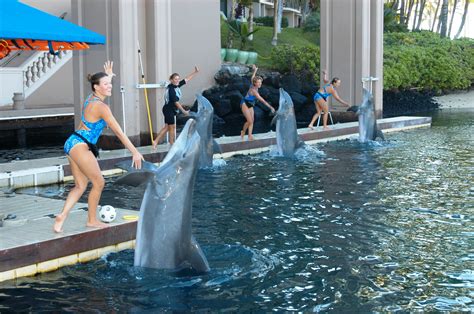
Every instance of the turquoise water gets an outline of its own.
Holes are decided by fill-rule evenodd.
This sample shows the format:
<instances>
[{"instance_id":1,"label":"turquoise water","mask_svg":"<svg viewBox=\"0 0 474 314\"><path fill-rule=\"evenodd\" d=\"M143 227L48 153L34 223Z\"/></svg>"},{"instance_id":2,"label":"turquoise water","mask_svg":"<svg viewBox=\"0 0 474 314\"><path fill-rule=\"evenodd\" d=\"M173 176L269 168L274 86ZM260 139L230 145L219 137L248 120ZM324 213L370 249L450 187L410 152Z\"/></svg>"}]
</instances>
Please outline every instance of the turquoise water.
<instances>
[{"instance_id":1,"label":"turquoise water","mask_svg":"<svg viewBox=\"0 0 474 314\"><path fill-rule=\"evenodd\" d=\"M94 262L64 268L52 273L0 283L0 310L46 311L50 310L148 312L167 311L226 311L259 312L263 311L352 312L474 311L474 255L473 248L474 180L474 110L445 110L433 114L433 127L386 134L387 142L363 144L354 141L337 141L315 146L323 155L311 148L294 160L271 157L268 153L251 156L240 156L228 159L226 166L199 172L195 188L193 215L193 231L209 261L211 272L202 276L133 267L133 250L110 254ZM108 179L101 204L139 208L142 190L113 186L113 179ZM43 190L48 196L64 197L70 186L52 187Z\"/></svg>"}]
</instances>

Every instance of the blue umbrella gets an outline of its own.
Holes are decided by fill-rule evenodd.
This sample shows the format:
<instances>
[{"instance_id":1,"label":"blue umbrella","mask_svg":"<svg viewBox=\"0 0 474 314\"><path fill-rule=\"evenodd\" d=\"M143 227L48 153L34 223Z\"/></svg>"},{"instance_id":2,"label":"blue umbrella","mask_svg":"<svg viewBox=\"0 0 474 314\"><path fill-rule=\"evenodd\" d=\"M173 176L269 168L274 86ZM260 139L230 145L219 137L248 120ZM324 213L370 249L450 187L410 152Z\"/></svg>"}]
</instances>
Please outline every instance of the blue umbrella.
<instances>
[{"instance_id":1,"label":"blue umbrella","mask_svg":"<svg viewBox=\"0 0 474 314\"><path fill-rule=\"evenodd\" d=\"M64 20L22 3L17 0L0 0L0 50L0 60L2 57L2 52L8 54L10 50L48 50L52 53L56 50L60 49L65 50L88 49L90 44L105 44L105 36L89 30L85 28Z\"/></svg>"}]
</instances>

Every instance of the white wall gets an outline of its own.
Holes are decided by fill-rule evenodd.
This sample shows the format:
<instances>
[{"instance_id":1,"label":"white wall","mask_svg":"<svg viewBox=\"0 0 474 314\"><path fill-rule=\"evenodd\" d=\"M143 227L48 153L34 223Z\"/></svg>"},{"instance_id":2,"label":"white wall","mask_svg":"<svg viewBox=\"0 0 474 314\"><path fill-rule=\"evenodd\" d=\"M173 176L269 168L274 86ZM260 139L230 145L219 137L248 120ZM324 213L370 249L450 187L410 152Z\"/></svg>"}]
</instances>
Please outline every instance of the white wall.
<instances>
[{"instance_id":1,"label":"white wall","mask_svg":"<svg viewBox=\"0 0 474 314\"><path fill-rule=\"evenodd\" d=\"M73 104L74 103L73 86L73 77L72 62L68 61L66 65L53 75L53 77L36 90L32 95L25 100L25 105L31 107L33 106ZM20 2L58 17L65 12L67 12L65 20L71 21L71 0L21 0Z\"/></svg>"}]
</instances>

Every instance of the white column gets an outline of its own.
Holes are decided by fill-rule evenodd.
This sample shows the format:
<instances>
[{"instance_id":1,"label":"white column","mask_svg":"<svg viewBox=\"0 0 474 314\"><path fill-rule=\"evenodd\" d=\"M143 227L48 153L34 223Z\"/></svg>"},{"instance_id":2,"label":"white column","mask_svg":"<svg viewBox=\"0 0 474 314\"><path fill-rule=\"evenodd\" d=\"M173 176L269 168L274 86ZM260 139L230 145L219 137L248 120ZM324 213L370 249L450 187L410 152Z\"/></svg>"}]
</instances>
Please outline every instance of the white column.
<instances>
[{"instance_id":1,"label":"white column","mask_svg":"<svg viewBox=\"0 0 474 314\"><path fill-rule=\"evenodd\" d=\"M361 78L372 76L377 77L381 80L373 85L376 110L380 116L382 108L383 66L383 0L356 0L352 1L340 0L321 0L321 69L327 69L330 77L339 77L343 82L338 90L339 96L353 104L359 104L362 98ZM344 109L334 100L331 105L334 108Z\"/></svg>"}]
</instances>

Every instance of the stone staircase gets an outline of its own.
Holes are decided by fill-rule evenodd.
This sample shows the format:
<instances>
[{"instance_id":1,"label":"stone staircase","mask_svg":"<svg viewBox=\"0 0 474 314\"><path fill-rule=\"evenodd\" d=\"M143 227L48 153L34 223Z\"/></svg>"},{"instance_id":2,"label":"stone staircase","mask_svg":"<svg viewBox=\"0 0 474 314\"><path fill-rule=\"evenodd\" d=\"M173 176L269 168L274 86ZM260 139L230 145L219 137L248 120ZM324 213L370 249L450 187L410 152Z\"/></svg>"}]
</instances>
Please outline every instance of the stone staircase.
<instances>
[{"instance_id":1,"label":"stone staircase","mask_svg":"<svg viewBox=\"0 0 474 314\"><path fill-rule=\"evenodd\" d=\"M73 51L59 51L57 56L45 51L40 51L34 53L19 66L4 66L0 67L0 86L3 86L0 90L0 108L11 106L15 109L23 109L22 104L23 100L27 98L72 58ZM15 103L17 103L20 108L15 108Z\"/></svg>"}]
</instances>

